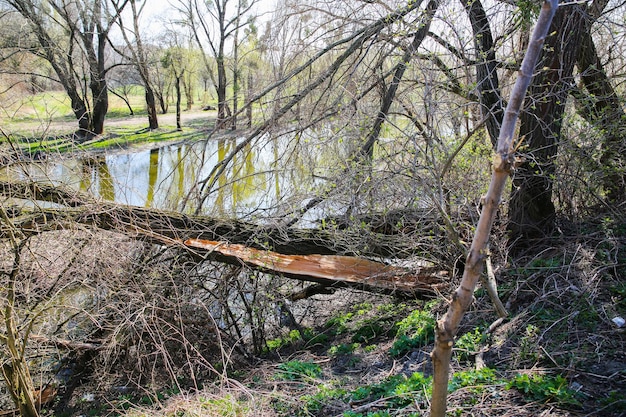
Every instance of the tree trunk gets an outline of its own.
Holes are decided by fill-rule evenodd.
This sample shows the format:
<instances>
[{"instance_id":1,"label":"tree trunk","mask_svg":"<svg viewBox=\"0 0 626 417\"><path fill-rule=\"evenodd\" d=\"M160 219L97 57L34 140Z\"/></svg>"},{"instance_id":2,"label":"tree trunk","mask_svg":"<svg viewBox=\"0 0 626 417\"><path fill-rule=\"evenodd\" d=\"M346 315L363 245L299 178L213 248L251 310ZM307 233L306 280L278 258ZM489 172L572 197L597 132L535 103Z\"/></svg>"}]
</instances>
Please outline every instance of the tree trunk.
<instances>
[{"instance_id":1,"label":"tree trunk","mask_svg":"<svg viewBox=\"0 0 626 417\"><path fill-rule=\"evenodd\" d=\"M362 254L379 252L388 258L398 254L406 255L416 249L403 245L404 235L393 236L377 235L378 242L370 237L367 242L357 243L361 232L287 229L263 226L234 220L228 221L200 216L190 216L153 209L129 206L99 201L79 193L41 184L0 182L0 194L17 198L51 201L66 207L58 209L35 208L31 213L20 213L13 221L15 227L30 235L78 224L113 231L154 243L189 248L191 252L217 261L240 265L244 263L258 270L281 275L294 279L319 283L327 286L356 288L368 291L414 297L432 297L446 285L446 273L434 267L404 268L365 259ZM1 237L6 231L0 230Z\"/></svg>"},{"instance_id":2,"label":"tree trunk","mask_svg":"<svg viewBox=\"0 0 626 417\"><path fill-rule=\"evenodd\" d=\"M93 107L92 118L90 131L94 134L98 135L104 133L104 124L106 115L108 111L108 91L106 83L104 79L104 74L102 74L102 79L93 81L90 83L90 87L93 97L94 106Z\"/></svg>"},{"instance_id":3,"label":"tree trunk","mask_svg":"<svg viewBox=\"0 0 626 417\"><path fill-rule=\"evenodd\" d=\"M237 16L235 20L235 27L233 43L233 70L232 74L233 80L233 89L231 126L229 127L233 130L237 130L238 101L239 87L239 36L241 13L242 1L240 0L237 4Z\"/></svg>"},{"instance_id":4,"label":"tree trunk","mask_svg":"<svg viewBox=\"0 0 626 417\"><path fill-rule=\"evenodd\" d=\"M188 248L206 250L214 259L238 265L245 264L259 270L298 280L312 282L335 288L355 288L367 291L401 296L416 297L433 296L445 286L445 273L434 268L421 268L417 271L385 264L358 257L314 254L308 255L287 255L272 251L255 249L244 245L198 239L187 239L182 243Z\"/></svg>"},{"instance_id":5,"label":"tree trunk","mask_svg":"<svg viewBox=\"0 0 626 417\"><path fill-rule=\"evenodd\" d=\"M601 182L606 193L607 199L613 205L625 200L626 196L626 145L626 114L623 109L621 101L614 90L598 56L589 27L581 33L581 46L577 63L582 82L589 94L589 98L584 104L584 109L581 113L594 128L603 135L602 152L600 157L603 173Z\"/></svg>"},{"instance_id":6,"label":"tree trunk","mask_svg":"<svg viewBox=\"0 0 626 417\"><path fill-rule=\"evenodd\" d=\"M161 93L155 93L157 97L161 111L161 114L167 114L168 108L167 102L165 99L163 94Z\"/></svg>"},{"instance_id":7,"label":"tree trunk","mask_svg":"<svg viewBox=\"0 0 626 417\"><path fill-rule=\"evenodd\" d=\"M97 50L93 51L93 44L91 34L87 33L83 36L83 42L88 50L87 57L90 70L90 89L92 94L93 104L93 109L90 129L93 134L98 135L104 133L104 124L106 115L108 111L108 89L106 80L105 57L107 34L100 29L97 32ZM96 8L95 14L101 11Z\"/></svg>"},{"instance_id":8,"label":"tree trunk","mask_svg":"<svg viewBox=\"0 0 626 417\"><path fill-rule=\"evenodd\" d=\"M145 83L145 96L148 114L149 125L149 129L153 130L159 128L158 119L154 91L148 83Z\"/></svg>"},{"instance_id":9,"label":"tree trunk","mask_svg":"<svg viewBox=\"0 0 626 417\"><path fill-rule=\"evenodd\" d=\"M477 57L477 61L476 73L478 88L480 95L480 103L481 111L483 118L488 116L486 124L488 132L493 146L495 147L498 137L503 118L503 108L496 65L497 63L495 55L494 44L488 18L482 5L479 0L461 0L469 17L472 27Z\"/></svg>"},{"instance_id":10,"label":"tree trunk","mask_svg":"<svg viewBox=\"0 0 626 417\"><path fill-rule=\"evenodd\" d=\"M181 131L182 130L181 119L181 90L180 86L181 82L181 75L176 74L175 79L176 101L176 124L177 130Z\"/></svg>"},{"instance_id":11,"label":"tree trunk","mask_svg":"<svg viewBox=\"0 0 626 417\"><path fill-rule=\"evenodd\" d=\"M238 102L239 81L238 70L236 62L235 67L233 71L233 105L231 121L231 129L236 131L237 127Z\"/></svg>"},{"instance_id":12,"label":"tree trunk","mask_svg":"<svg viewBox=\"0 0 626 417\"><path fill-rule=\"evenodd\" d=\"M66 88L66 91L70 97L71 101L72 110L78 122L78 131L81 136L85 134L89 131L90 118L90 114L85 103L81 97L76 93L71 91Z\"/></svg>"},{"instance_id":13,"label":"tree trunk","mask_svg":"<svg viewBox=\"0 0 626 417\"><path fill-rule=\"evenodd\" d=\"M217 63L218 83L217 87L218 107L218 113L217 117L216 126L219 129L224 129L227 116L226 117L227 111L226 84L227 80L226 75L226 70L224 60L224 56L222 55L217 57L216 61Z\"/></svg>"},{"instance_id":14,"label":"tree trunk","mask_svg":"<svg viewBox=\"0 0 626 417\"><path fill-rule=\"evenodd\" d=\"M253 94L252 93L253 76L252 72L250 68L248 68L247 85L247 97L245 98L246 106L246 111L247 127L250 128L252 127L252 103L251 98Z\"/></svg>"},{"instance_id":15,"label":"tree trunk","mask_svg":"<svg viewBox=\"0 0 626 417\"><path fill-rule=\"evenodd\" d=\"M42 209L34 212L31 218L26 219L20 224L24 232L55 229L64 218L83 224L91 224L107 230L134 231L148 237L153 233L172 239L188 239L193 238L242 244L255 248L275 251L283 254L294 255L322 254L327 255L358 255L370 257L408 257L419 253L425 249L408 240L404 234L390 235L373 232L365 233L361 230L309 229L283 228L279 226L266 226L243 221L218 219L204 216L193 216L147 208L128 206L96 200L92 197L73 190L37 183L0 181L0 194L8 197L52 202L65 207L61 209ZM422 234L427 234L432 224L416 223L416 227L424 227ZM0 228L0 237L4 236L4 230Z\"/></svg>"},{"instance_id":16,"label":"tree trunk","mask_svg":"<svg viewBox=\"0 0 626 417\"><path fill-rule=\"evenodd\" d=\"M183 90L185 94L186 102L186 109L187 111L191 110L194 103L193 88L193 81L191 78L191 73L189 70L187 78L183 77L182 82L183 80Z\"/></svg>"},{"instance_id":17,"label":"tree trunk","mask_svg":"<svg viewBox=\"0 0 626 417\"><path fill-rule=\"evenodd\" d=\"M510 173L516 162L516 149L513 140L515 133L517 118L545 39L558 4L558 0L544 3L530 43L523 61L505 113L501 130L498 139L491 180L483 205L480 217L467 258L462 280L452 296L450 305L445 315L437 322L435 346L431 354L434 368L431 408L431 417L444 417L446 413L449 371L453 344L462 318L472 301L475 288L484 267L488 242L493 222L499 207L502 194Z\"/></svg>"},{"instance_id":18,"label":"tree trunk","mask_svg":"<svg viewBox=\"0 0 626 417\"><path fill-rule=\"evenodd\" d=\"M584 6L577 4L559 7L553 21L541 61L541 70L533 79L520 121L520 137L530 149L530 154L516 172L513 178L512 193L509 209L509 227L511 242L520 249L531 239L541 238L553 232L555 225L555 207L552 201L552 194L555 171L555 160L561 135L561 129L566 101L573 81L572 75L580 44L580 33L584 28Z\"/></svg>"}]
</instances>

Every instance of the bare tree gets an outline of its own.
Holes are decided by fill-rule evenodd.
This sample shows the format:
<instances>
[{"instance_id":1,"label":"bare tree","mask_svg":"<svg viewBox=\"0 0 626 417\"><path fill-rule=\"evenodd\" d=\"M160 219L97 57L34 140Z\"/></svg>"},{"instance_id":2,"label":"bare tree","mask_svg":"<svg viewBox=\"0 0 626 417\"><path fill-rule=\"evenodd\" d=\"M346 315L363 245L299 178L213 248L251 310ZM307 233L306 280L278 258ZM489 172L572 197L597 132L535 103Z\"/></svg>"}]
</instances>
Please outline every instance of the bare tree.
<instances>
[{"instance_id":1,"label":"bare tree","mask_svg":"<svg viewBox=\"0 0 626 417\"><path fill-rule=\"evenodd\" d=\"M591 29L592 23L596 21L609 2L605 0L593 2L584 21L585 27L581 32L582 36L580 50L577 59L577 65L581 80L586 92L571 90L581 108L580 114L604 137L599 163L603 172L602 179L602 184L610 204L616 204L623 201L626 194L626 161L623 157L626 153L623 139L625 134L623 121L626 117L620 98L612 84L599 55Z\"/></svg>"},{"instance_id":2,"label":"bare tree","mask_svg":"<svg viewBox=\"0 0 626 417\"><path fill-rule=\"evenodd\" d=\"M237 3L233 10L231 0L220 0L209 2L200 2L196 0L179 0L180 10L184 17L186 23L191 29L198 47L202 51L205 66L216 88L218 101L218 115L217 126L221 128L226 127L225 122L230 115L230 111L227 101L227 88L228 84L227 65L228 56L227 43L242 29L251 23L244 18L251 12L256 1L237 0ZM205 48L205 41L208 42L210 53L214 60L217 74L216 78Z\"/></svg>"},{"instance_id":3,"label":"bare tree","mask_svg":"<svg viewBox=\"0 0 626 417\"><path fill-rule=\"evenodd\" d=\"M161 62L164 68L171 72L174 79L175 92L176 98L176 123L178 131L182 129L181 122L181 101L182 97L181 82L184 78L186 71L186 52L182 47L178 46L178 35L172 32L170 39L171 46L166 50L162 59Z\"/></svg>"},{"instance_id":4,"label":"bare tree","mask_svg":"<svg viewBox=\"0 0 626 417\"><path fill-rule=\"evenodd\" d=\"M2 302L3 331L0 340L2 344L2 375L15 405L18 409L20 414L25 417L35 417L39 415L34 385L30 372L26 350L29 339L29 334L32 322L21 323L17 309L18 285L21 259L25 241L10 220L4 207L0 206L1 223L6 224L11 250L13 254L13 263L2 271L6 278L6 297Z\"/></svg>"},{"instance_id":5,"label":"bare tree","mask_svg":"<svg viewBox=\"0 0 626 417\"><path fill-rule=\"evenodd\" d=\"M148 115L149 129L156 129L159 127L158 120L155 97L149 67L155 64L148 61L148 55L145 50L139 25L140 17L145 7L148 2L138 5L136 0L123 1L125 2L115 1L113 3L117 12L120 16L125 4L129 2L132 13L132 29L127 28L124 24L124 18L117 19L118 24L127 47L125 51L116 50L122 55L127 50L130 54L130 61L135 65L143 83L145 91L145 97Z\"/></svg>"},{"instance_id":6,"label":"bare tree","mask_svg":"<svg viewBox=\"0 0 626 417\"><path fill-rule=\"evenodd\" d=\"M566 102L573 83L572 74L579 53L580 43L578 38L569 34L580 33L584 30L585 6L574 4L559 8L552 23L551 34L546 40L547 47L541 59L543 69L534 78L527 97L526 110L522 114L520 120L520 134L528 145L529 151L525 157L526 161L516 170L513 179L513 191L510 203L508 227L512 234L512 241L523 238L518 242L522 244L529 238L542 237L554 231L556 211L552 198L553 183L556 166L554 162L561 137L561 130Z\"/></svg>"},{"instance_id":7,"label":"bare tree","mask_svg":"<svg viewBox=\"0 0 626 417\"><path fill-rule=\"evenodd\" d=\"M70 98L73 112L78 121L80 135L101 134L104 129L104 122L108 107L108 92L106 78L106 50L109 31L119 17L119 13L127 4L126 0L119 3L115 11L111 11L105 0L92 0L88 2L79 2L72 0L47 1L41 2L30 0L8 0L5 2L26 19L37 40L38 45L30 45L28 50L48 61L54 70L59 82L63 87ZM90 91L91 101L87 98Z\"/></svg>"}]
</instances>

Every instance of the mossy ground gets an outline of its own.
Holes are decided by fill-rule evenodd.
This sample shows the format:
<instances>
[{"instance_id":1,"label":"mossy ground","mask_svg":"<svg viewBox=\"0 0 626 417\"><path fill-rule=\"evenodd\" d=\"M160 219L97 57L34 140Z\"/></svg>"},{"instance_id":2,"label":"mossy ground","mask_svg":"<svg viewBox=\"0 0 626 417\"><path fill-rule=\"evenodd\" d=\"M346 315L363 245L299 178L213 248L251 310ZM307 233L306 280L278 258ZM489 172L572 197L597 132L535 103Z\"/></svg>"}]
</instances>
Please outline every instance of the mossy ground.
<instances>
[{"instance_id":1,"label":"mossy ground","mask_svg":"<svg viewBox=\"0 0 626 417\"><path fill-rule=\"evenodd\" d=\"M61 153L80 152L96 152L106 150L149 145L160 146L166 143L195 140L205 138L207 130L212 128L214 121L214 114L197 109L183 113L182 130L176 130L175 117L171 112L158 115L160 121L159 129L151 130L147 129L148 122L147 115L142 103L143 98L138 91L129 97L135 115L129 116L129 110L121 99L115 96L110 97L110 106L105 123L105 132L87 141L77 141L73 135L78 126L69 104L69 100L62 92L49 92L30 96L15 104L15 113L5 112L0 118L2 125L2 136L0 136L0 150L6 159L32 157L38 159Z\"/></svg>"}]
</instances>

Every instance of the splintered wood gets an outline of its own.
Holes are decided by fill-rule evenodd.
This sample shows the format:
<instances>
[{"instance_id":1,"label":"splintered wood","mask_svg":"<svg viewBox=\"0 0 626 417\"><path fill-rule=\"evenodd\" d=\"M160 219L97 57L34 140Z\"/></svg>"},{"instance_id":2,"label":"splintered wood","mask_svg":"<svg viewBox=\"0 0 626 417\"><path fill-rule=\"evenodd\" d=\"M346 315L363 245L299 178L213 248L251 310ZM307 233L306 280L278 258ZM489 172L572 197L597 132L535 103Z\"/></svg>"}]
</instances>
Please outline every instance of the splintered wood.
<instances>
[{"instance_id":1,"label":"splintered wood","mask_svg":"<svg viewBox=\"0 0 626 417\"><path fill-rule=\"evenodd\" d=\"M428 268L421 268L418 272L412 269L393 266L378 262L356 257L335 255L286 255L271 251L261 250L238 244L199 239L186 239L183 244L190 248L207 250L212 254L216 254L268 272L279 273L291 278L321 283L331 286L362 288L366 290L411 295L433 296L441 286L446 284L444 280L446 272Z\"/></svg>"}]
</instances>

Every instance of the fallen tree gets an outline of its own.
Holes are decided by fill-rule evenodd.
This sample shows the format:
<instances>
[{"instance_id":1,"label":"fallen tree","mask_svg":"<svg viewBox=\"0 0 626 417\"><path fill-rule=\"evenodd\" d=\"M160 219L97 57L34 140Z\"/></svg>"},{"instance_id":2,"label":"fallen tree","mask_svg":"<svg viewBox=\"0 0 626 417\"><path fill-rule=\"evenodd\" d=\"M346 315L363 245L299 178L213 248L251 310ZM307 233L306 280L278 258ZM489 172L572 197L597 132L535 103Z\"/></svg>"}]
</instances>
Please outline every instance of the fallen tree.
<instances>
[{"instance_id":1,"label":"fallen tree","mask_svg":"<svg viewBox=\"0 0 626 417\"><path fill-rule=\"evenodd\" d=\"M329 287L348 287L403 296L434 296L445 282L445 272L433 267L404 268L370 260L363 257L397 257L415 253L414 242L408 242L405 236L374 233L365 234L361 231L316 229L299 229L257 224L231 219L221 219L177 213L101 201L70 189L32 182L11 182L1 181L0 194L10 198L48 203L46 208L43 204L36 204L31 208L14 208L7 211L12 217L11 222L27 236L47 231L74 228L78 225L116 232L157 244L181 247L192 252L201 259L208 259L238 265L244 264L261 271L299 280L313 282ZM2 225L0 237L6 233Z\"/></svg>"},{"instance_id":2,"label":"fallen tree","mask_svg":"<svg viewBox=\"0 0 626 417\"><path fill-rule=\"evenodd\" d=\"M187 247L206 250L210 253L216 253L234 263L240 262L266 272L277 273L290 278L318 283L330 287L354 287L370 291L401 295L422 295L429 294L434 295L444 284L445 272L439 271L435 268L422 268L416 270L388 265L362 258L356 257L333 255L286 255L275 252L255 249L242 245L196 239L188 239L182 243Z\"/></svg>"},{"instance_id":3,"label":"fallen tree","mask_svg":"<svg viewBox=\"0 0 626 417\"><path fill-rule=\"evenodd\" d=\"M0 194L10 198L51 203L46 206L36 204L35 209L26 209L15 221L25 234L36 233L42 228L53 228L65 222L74 222L129 234L135 233L146 238L153 236L160 241L166 238L181 240L193 238L243 244L254 248L272 250L283 254L296 255L314 254L401 258L413 256L421 250L418 242L408 240L406 235L396 236L363 229L353 230L332 228L324 229L299 229L270 224L262 225L235 219L214 218L205 216L184 214L134 206L130 206L98 200L91 196L63 187L33 182L22 182L0 181ZM427 234L433 233L430 218L424 228ZM23 210L8 208L12 212Z\"/></svg>"}]
</instances>

